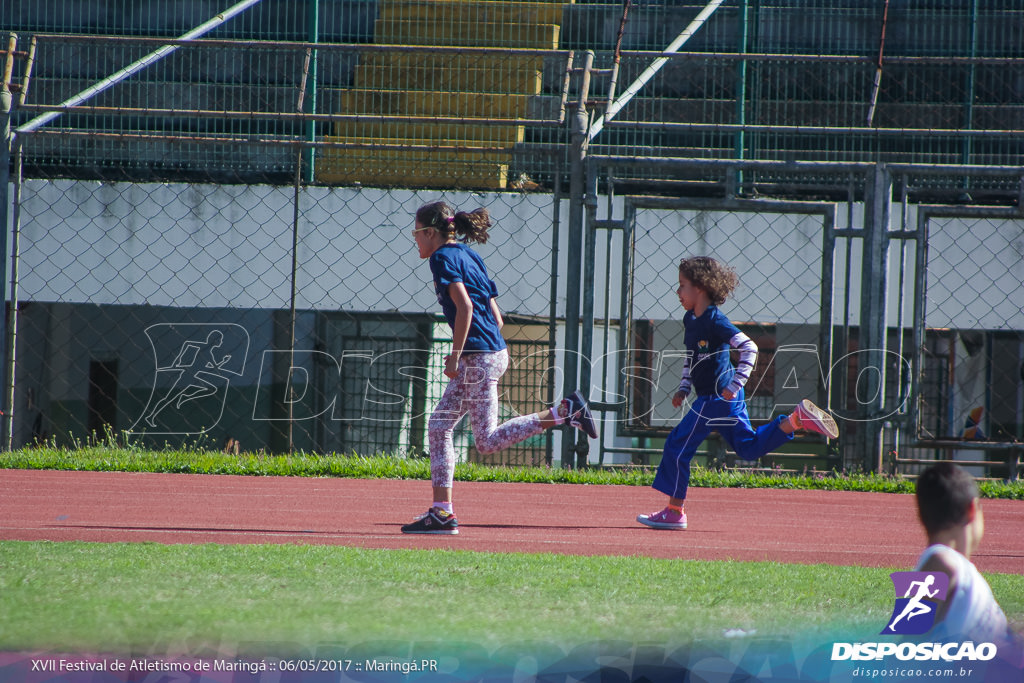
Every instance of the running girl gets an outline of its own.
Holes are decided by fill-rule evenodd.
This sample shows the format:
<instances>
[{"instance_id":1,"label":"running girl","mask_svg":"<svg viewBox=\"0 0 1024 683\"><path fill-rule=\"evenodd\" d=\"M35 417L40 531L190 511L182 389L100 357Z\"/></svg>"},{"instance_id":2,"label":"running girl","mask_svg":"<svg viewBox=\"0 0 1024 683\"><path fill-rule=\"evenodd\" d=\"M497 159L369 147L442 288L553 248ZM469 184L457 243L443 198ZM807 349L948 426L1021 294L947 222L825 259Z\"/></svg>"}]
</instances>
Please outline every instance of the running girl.
<instances>
[{"instance_id":1,"label":"running girl","mask_svg":"<svg viewBox=\"0 0 1024 683\"><path fill-rule=\"evenodd\" d=\"M468 413L477 449L483 453L492 453L566 422L595 439L598 435L588 404L577 391L545 411L515 418L499 425L497 383L509 365L507 347L501 333L503 319L496 301L497 287L489 277L482 258L466 243L485 243L492 224L487 209L481 208L471 212L457 212L445 202L439 201L422 206L416 213L413 233L421 260L429 259L436 295L453 335L451 352L444 359L444 373L450 381L428 422L428 437L434 502L427 512L401 529L403 533L458 534L458 522L452 507L452 484L456 458L452 441L455 425Z\"/></svg>"}]
</instances>

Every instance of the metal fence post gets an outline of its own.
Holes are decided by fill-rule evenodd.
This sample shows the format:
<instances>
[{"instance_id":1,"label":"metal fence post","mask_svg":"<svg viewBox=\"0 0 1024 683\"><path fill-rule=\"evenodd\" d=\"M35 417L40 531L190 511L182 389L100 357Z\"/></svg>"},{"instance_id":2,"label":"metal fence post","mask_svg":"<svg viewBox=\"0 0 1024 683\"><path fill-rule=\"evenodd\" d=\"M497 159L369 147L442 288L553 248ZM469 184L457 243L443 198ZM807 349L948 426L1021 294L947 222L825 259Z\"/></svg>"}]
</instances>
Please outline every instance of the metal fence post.
<instances>
[{"instance_id":1,"label":"metal fence post","mask_svg":"<svg viewBox=\"0 0 1024 683\"><path fill-rule=\"evenodd\" d=\"M596 273L595 268L597 231L595 227L597 204L597 183L596 166L592 163L585 163L586 183L583 201L585 206L584 235L585 241L583 270L582 335L580 347L580 357L583 363L580 369L580 391L589 398L592 381L592 359L595 318L595 301ZM576 450L577 469L586 467L590 449L589 439L579 439Z\"/></svg>"},{"instance_id":2,"label":"metal fence post","mask_svg":"<svg viewBox=\"0 0 1024 683\"><path fill-rule=\"evenodd\" d=\"M856 455L866 471L880 471L883 448L881 418L885 404L887 305L887 281L889 254L889 242L888 235L891 212L892 178L885 164L879 162L869 174L866 185L864 214L863 267L858 349L861 361L858 386L860 428L858 432Z\"/></svg>"},{"instance_id":3,"label":"metal fence post","mask_svg":"<svg viewBox=\"0 0 1024 683\"><path fill-rule=\"evenodd\" d=\"M2 401L5 410L2 421L4 441L0 449L13 450L15 389L18 313L19 249L21 219L20 215L21 193L23 185L22 166L22 140L17 140L12 144L11 155L14 161L15 173L15 191L12 207L9 255L4 256L11 259L10 286L10 296L4 321L4 397Z\"/></svg>"},{"instance_id":4,"label":"metal fence post","mask_svg":"<svg viewBox=\"0 0 1024 683\"><path fill-rule=\"evenodd\" d=\"M305 82L307 102L305 109L307 113L316 114L318 107L318 54L314 48L309 54L308 77ZM319 15L320 5L319 0L309 0L308 11L308 41L313 44L319 43ZM312 185L315 181L315 165L316 147L311 144L305 152L304 182ZM317 133L315 120L311 119L305 125L305 139L311 143L315 142Z\"/></svg>"},{"instance_id":5,"label":"metal fence post","mask_svg":"<svg viewBox=\"0 0 1024 683\"><path fill-rule=\"evenodd\" d=\"M13 73L13 63L18 37L16 33L10 33L8 40L8 51L0 87L0 161L0 288L6 280L6 263L8 256L6 238L10 219L9 206L10 201L9 190L12 141L11 121L13 98L9 82ZM3 336L2 368L0 375L3 379L4 394L0 401L0 451L9 449L12 423L10 417L12 406L8 405L6 388L9 382L7 342L8 334L7 315L4 315Z\"/></svg>"},{"instance_id":6,"label":"metal fence post","mask_svg":"<svg viewBox=\"0 0 1024 683\"><path fill-rule=\"evenodd\" d=\"M584 53L584 61L578 103L571 121L570 180L570 190L566 287L566 301L565 365L564 380L566 389L572 388L578 381L579 369L580 333L581 279L584 239L585 164L588 129L587 99L594 56L592 50ZM576 431L566 429L562 441L562 467L571 468L574 462Z\"/></svg>"},{"instance_id":7,"label":"metal fence post","mask_svg":"<svg viewBox=\"0 0 1024 683\"><path fill-rule=\"evenodd\" d=\"M970 39L969 55L970 61L966 80L964 98L964 129L969 130L974 129L974 103L977 85L977 66L975 62L978 48L978 37L979 5L978 0L970 0ZM962 164L966 165L971 163L972 147L972 138L968 135L963 138ZM965 190L970 187L965 176Z\"/></svg>"}]
</instances>

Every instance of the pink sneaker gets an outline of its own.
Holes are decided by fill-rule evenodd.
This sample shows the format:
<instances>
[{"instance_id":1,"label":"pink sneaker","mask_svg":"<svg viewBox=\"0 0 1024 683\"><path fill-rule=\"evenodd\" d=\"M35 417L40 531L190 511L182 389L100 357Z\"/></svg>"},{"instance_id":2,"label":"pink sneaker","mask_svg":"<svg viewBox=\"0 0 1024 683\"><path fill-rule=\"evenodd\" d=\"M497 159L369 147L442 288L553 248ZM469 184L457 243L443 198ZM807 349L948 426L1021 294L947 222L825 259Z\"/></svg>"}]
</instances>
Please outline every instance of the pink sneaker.
<instances>
[{"instance_id":1,"label":"pink sneaker","mask_svg":"<svg viewBox=\"0 0 1024 683\"><path fill-rule=\"evenodd\" d=\"M642 524L653 528L662 529L687 529L687 520L685 512L677 512L666 508L658 512L650 514L642 514L637 516L637 521Z\"/></svg>"},{"instance_id":2,"label":"pink sneaker","mask_svg":"<svg viewBox=\"0 0 1024 683\"><path fill-rule=\"evenodd\" d=\"M805 398L794 410L801 424L802 429L819 433L824 435L830 439L836 439L839 434L837 425L834 419L825 411L817 406Z\"/></svg>"}]
</instances>

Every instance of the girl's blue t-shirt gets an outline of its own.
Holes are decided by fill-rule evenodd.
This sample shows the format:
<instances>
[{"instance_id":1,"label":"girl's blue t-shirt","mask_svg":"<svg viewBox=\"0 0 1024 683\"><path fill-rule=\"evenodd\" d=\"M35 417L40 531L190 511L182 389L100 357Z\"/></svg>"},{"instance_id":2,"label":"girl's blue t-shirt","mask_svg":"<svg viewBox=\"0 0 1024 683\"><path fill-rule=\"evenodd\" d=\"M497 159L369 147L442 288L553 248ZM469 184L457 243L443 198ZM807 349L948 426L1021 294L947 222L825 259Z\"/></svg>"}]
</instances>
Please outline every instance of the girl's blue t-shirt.
<instances>
[{"instance_id":1,"label":"girl's blue t-shirt","mask_svg":"<svg viewBox=\"0 0 1024 683\"><path fill-rule=\"evenodd\" d=\"M445 317L449 325L454 328L457 308L448 291L449 285L460 281L465 286L473 307L473 314L464 350L471 351L499 351L507 348L489 302L499 294L495 283L489 278L482 258L465 244L444 244L430 256L429 263L434 279L435 291Z\"/></svg>"},{"instance_id":2,"label":"girl's blue t-shirt","mask_svg":"<svg viewBox=\"0 0 1024 683\"><path fill-rule=\"evenodd\" d=\"M731 383L735 370L730 358L730 340L741 331L712 304L698 317L688 310L684 317L684 343L687 350L692 354L690 362L690 376L694 392L698 395L718 395Z\"/></svg>"}]
</instances>

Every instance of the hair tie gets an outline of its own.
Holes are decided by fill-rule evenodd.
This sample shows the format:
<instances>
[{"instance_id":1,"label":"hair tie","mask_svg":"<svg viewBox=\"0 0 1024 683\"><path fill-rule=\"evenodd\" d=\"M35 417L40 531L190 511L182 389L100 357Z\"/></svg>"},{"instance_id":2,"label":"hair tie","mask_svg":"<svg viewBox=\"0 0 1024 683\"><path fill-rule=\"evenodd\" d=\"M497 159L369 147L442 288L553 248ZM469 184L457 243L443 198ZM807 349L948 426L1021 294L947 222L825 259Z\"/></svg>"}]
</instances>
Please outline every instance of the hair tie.
<instances>
[{"instance_id":1,"label":"hair tie","mask_svg":"<svg viewBox=\"0 0 1024 683\"><path fill-rule=\"evenodd\" d=\"M450 225L452 225L453 224L455 219L454 216L450 216L446 218L447 223Z\"/></svg>"}]
</instances>

